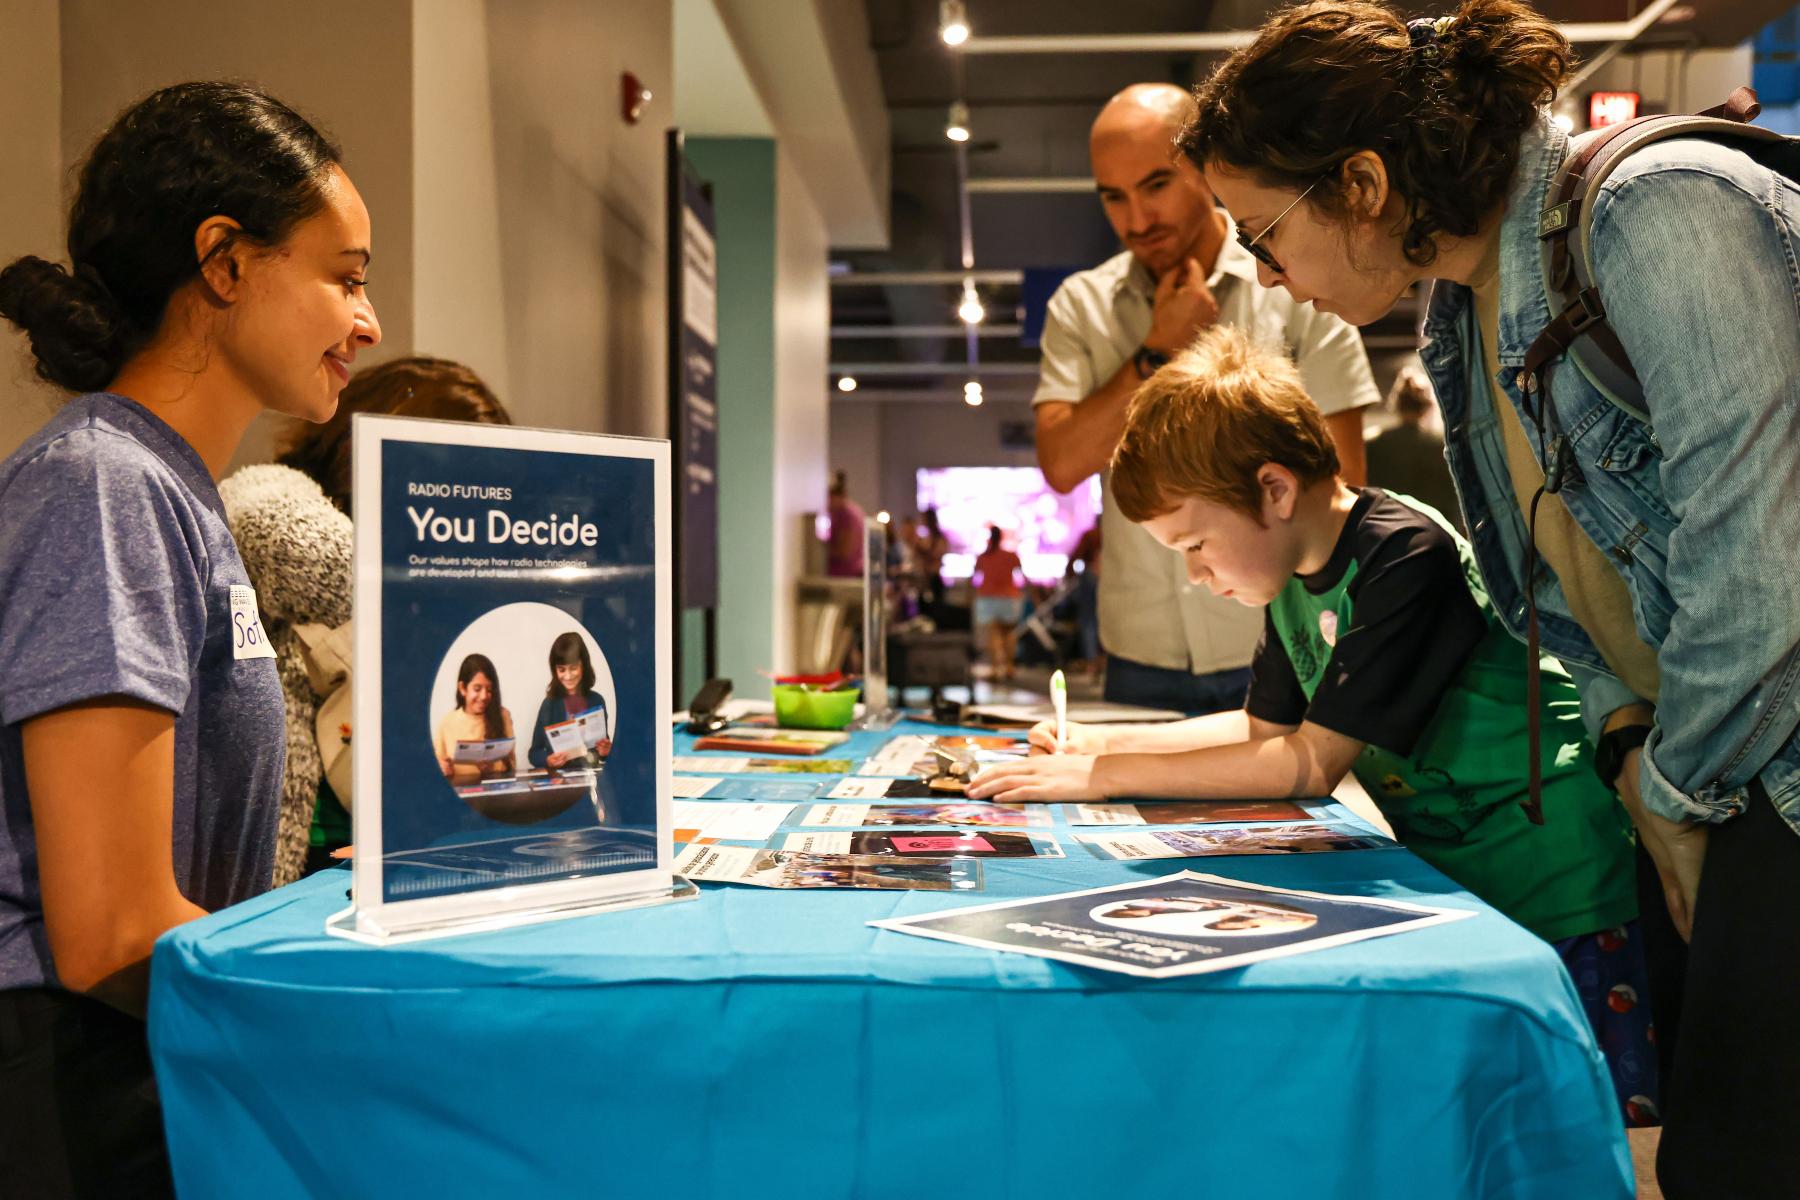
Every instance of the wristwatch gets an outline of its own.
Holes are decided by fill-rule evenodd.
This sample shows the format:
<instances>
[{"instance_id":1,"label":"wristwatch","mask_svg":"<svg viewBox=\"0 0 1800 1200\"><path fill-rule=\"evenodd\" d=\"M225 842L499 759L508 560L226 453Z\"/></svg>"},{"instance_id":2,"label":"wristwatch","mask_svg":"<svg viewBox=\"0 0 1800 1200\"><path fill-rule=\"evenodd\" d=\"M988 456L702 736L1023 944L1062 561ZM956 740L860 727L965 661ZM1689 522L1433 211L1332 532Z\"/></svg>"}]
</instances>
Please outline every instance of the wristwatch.
<instances>
[{"instance_id":1,"label":"wristwatch","mask_svg":"<svg viewBox=\"0 0 1800 1200\"><path fill-rule=\"evenodd\" d=\"M1652 726L1639 724L1623 726L1601 736L1597 743L1593 761L1596 774L1607 788L1614 789L1629 752L1644 745L1651 731Z\"/></svg>"},{"instance_id":2,"label":"wristwatch","mask_svg":"<svg viewBox=\"0 0 1800 1200\"><path fill-rule=\"evenodd\" d=\"M1146 380L1158 370L1169 362L1171 356L1141 345L1132 357L1132 362L1141 380Z\"/></svg>"}]
</instances>

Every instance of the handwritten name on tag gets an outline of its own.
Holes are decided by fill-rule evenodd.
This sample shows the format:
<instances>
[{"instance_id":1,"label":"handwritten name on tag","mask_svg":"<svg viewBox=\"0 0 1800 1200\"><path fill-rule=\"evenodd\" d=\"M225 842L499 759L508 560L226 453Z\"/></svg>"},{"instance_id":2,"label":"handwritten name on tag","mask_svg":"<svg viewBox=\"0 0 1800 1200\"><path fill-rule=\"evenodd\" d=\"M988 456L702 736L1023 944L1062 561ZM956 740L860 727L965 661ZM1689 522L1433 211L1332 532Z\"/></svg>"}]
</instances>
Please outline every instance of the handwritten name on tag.
<instances>
[{"instance_id":1,"label":"handwritten name on tag","mask_svg":"<svg viewBox=\"0 0 1800 1200\"><path fill-rule=\"evenodd\" d=\"M253 588L245 585L232 585L230 592L234 660L275 658L276 654L261 623L256 594Z\"/></svg>"}]
</instances>

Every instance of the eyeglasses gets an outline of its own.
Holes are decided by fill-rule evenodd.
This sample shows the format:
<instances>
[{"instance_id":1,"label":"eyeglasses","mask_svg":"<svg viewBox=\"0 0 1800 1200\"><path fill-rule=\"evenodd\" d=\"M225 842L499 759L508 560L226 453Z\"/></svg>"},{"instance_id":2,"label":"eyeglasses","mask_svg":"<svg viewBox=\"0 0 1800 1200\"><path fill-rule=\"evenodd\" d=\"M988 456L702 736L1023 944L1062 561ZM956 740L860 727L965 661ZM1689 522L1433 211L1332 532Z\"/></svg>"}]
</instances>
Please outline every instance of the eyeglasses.
<instances>
[{"instance_id":1,"label":"eyeglasses","mask_svg":"<svg viewBox=\"0 0 1800 1200\"><path fill-rule=\"evenodd\" d=\"M1254 238L1249 238L1240 226L1236 233L1236 239L1241 247L1276 275L1285 274L1285 270L1265 247L1259 245L1274 229L1324 178L1320 178L1310 185Z\"/></svg>"}]
</instances>

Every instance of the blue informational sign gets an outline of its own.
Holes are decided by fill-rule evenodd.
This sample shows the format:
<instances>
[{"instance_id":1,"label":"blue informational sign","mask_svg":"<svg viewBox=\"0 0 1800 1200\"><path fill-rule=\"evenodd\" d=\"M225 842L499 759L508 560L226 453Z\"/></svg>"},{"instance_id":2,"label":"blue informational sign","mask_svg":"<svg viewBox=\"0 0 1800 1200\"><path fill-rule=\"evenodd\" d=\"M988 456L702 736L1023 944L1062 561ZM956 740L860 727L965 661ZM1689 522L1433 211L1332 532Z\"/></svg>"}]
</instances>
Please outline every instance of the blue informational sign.
<instances>
[{"instance_id":1,"label":"blue informational sign","mask_svg":"<svg viewBox=\"0 0 1800 1200\"><path fill-rule=\"evenodd\" d=\"M667 443L556 432L359 416L354 425L357 550L355 657L355 926L371 935L637 893L668 892L670 879L669 462Z\"/></svg>"}]
</instances>

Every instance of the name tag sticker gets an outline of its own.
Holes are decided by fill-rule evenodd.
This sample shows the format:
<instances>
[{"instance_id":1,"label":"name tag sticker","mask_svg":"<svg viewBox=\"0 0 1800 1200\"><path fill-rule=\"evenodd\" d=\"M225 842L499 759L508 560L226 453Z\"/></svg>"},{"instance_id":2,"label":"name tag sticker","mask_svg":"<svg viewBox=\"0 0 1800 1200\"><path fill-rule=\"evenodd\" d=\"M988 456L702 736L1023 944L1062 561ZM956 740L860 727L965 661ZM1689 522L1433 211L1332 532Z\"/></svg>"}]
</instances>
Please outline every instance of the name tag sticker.
<instances>
[{"instance_id":1,"label":"name tag sticker","mask_svg":"<svg viewBox=\"0 0 1800 1200\"><path fill-rule=\"evenodd\" d=\"M276 654L261 624L256 595L253 588L245 585L231 585L230 592L234 660L275 658Z\"/></svg>"}]
</instances>

